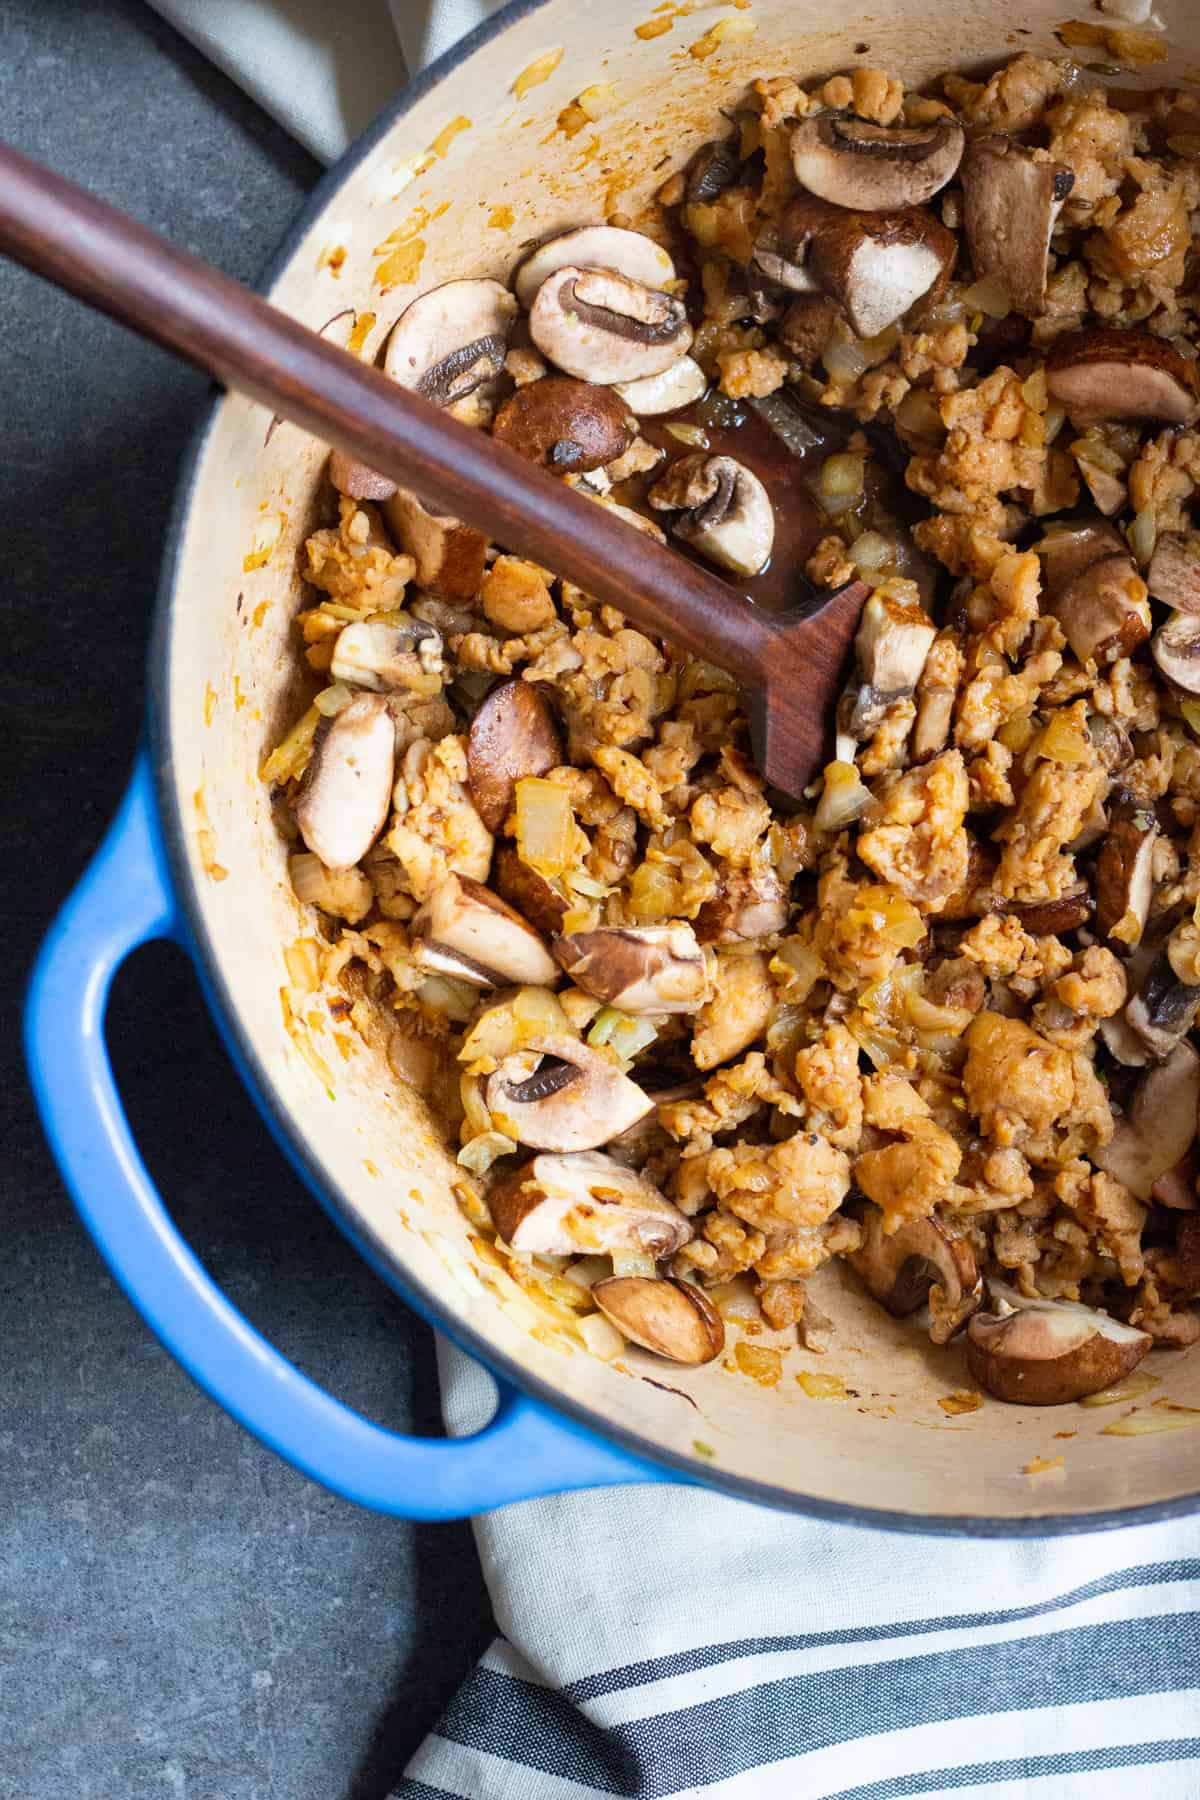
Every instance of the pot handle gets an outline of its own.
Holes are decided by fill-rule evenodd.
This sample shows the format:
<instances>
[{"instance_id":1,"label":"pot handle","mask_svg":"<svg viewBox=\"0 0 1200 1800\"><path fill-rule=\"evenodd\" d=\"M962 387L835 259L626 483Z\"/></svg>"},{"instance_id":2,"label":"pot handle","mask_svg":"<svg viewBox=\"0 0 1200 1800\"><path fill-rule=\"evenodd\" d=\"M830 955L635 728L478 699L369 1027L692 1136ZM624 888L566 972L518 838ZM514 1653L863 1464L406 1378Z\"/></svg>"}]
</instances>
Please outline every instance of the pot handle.
<instances>
[{"instance_id":1,"label":"pot handle","mask_svg":"<svg viewBox=\"0 0 1200 1800\"><path fill-rule=\"evenodd\" d=\"M52 1150L83 1219L120 1286L160 1339L203 1388L250 1431L315 1480L365 1507L413 1519L442 1520L468 1516L508 1502L586 1487L665 1478L663 1471L603 1441L501 1382L499 1409L484 1430L461 1439L426 1439L390 1432L367 1420L311 1381L267 1342L224 1296L175 1228L135 1146L114 1081L102 1029L114 972L135 948L155 938L185 939L160 842L150 759L143 751L117 816L90 866L52 926L35 967L26 1008L26 1050L33 1088Z\"/></svg>"}]
</instances>

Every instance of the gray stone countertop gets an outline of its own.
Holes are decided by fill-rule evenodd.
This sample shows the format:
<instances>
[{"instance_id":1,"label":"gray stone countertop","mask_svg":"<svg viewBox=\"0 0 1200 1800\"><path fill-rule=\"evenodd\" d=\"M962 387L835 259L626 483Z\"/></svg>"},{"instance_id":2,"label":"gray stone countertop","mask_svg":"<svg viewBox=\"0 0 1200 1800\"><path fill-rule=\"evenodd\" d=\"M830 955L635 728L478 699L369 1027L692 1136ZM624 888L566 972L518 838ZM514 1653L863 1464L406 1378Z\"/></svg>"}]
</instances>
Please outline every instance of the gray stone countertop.
<instances>
[{"instance_id":1,"label":"gray stone countertop","mask_svg":"<svg viewBox=\"0 0 1200 1800\"><path fill-rule=\"evenodd\" d=\"M493 1630L468 1527L418 1527L366 1514L321 1491L245 1434L184 1377L114 1286L76 1220L38 1131L19 1056L20 992L38 939L95 847L118 800L139 732L148 619L176 470L204 390L201 379L11 267L0 264L5 775L0 784L0 912L12 954L3 988L0 1200L0 1797L20 1800L379 1800ZM137 1137L183 1231L234 1300L299 1365L371 1416L397 1428L439 1429L430 1337L352 1253L284 1163L226 1061L183 957L162 945L140 952L118 978L109 1025L114 1061ZM256 274L319 170L304 153L137 0L0 0L0 133L241 278Z\"/></svg>"}]
</instances>

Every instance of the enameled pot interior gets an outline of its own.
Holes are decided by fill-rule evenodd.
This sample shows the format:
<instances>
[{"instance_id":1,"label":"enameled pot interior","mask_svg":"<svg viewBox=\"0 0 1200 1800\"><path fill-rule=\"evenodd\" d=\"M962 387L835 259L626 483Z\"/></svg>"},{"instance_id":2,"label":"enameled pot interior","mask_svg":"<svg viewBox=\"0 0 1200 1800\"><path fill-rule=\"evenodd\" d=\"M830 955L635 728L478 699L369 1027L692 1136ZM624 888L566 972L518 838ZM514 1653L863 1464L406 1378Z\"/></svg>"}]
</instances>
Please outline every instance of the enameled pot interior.
<instances>
[{"instance_id":1,"label":"enameled pot interior","mask_svg":"<svg viewBox=\"0 0 1200 1800\"><path fill-rule=\"evenodd\" d=\"M1098 1522L1131 1509L1172 1509L1196 1493L1195 1441L1186 1431L1131 1439L1104 1435L1107 1410L1011 1408L989 1400L977 1412L949 1413L938 1402L970 1386L961 1349L932 1350L909 1325L891 1320L836 1268L823 1272L817 1297L837 1328L821 1359L770 1332L755 1340L784 1348L781 1379L771 1387L718 1365L695 1373L667 1366L634 1349L610 1367L548 1332L480 1257L450 1186L458 1175L436 1126L412 1091L314 995L284 1012L285 948L313 932L313 918L294 898L259 764L298 711L298 552L324 505L322 445L236 396L216 405L196 457L164 594L153 716L166 822L180 884L212 983L270 1109L346 1218L378 1245L400 1276L460 1336L600 1428L738 1489L785 1504L1010 1527L1048 1518ZM829 9L810 0L756 0L748 10L663 8L622 0L591 8L553 0L509 10L426 76L324 184L286 250L269 292L280 307L372 357L402 307L422 289L464 274L506 277L523 242L547 231L637 210L755 76L788 73L806 80L866 61L919 84L945 68L984 69L1020 49L1062 54L1052 31L1065 9L1046 0L1019 0L999 26L995 7L933 0L918 9L883 0L829 28ZM1154 69L1155 80L1194 80L1200 72L1200 17L1187 0L1165 0L1171 61ZM586 87L611 83L616 104L598 122L571 137L556 127L559 113ZM1150 1359L1170 1399L1200 1406L1200 1354ZM845 1398L812 1399L795 1377L807 1371L841 1376ZM707 43L713 25L727 17L754 23L752 36Z\"/></svg>"}]
</instances>

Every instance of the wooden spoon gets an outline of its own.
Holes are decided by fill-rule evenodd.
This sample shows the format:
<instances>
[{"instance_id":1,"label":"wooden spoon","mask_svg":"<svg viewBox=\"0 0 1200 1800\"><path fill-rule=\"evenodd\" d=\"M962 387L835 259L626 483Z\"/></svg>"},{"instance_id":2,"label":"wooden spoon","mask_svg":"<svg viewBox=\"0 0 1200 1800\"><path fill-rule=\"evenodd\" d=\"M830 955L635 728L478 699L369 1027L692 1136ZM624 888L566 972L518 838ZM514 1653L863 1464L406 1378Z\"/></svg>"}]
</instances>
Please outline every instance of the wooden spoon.
<instances>
[{"instance_id":1,"label":"wooden spoon","mask_svg":"<svg viewBox=\"0 0 1200 1800\"><path fill-rule=\"evenodd\" d=\"M511 550L552 569L654 633L731 672L748 693L754 754L765 777L785 793L798 797L820 766L846 654L869 588L852 582L815 607L770 615L750 605L717 577L642 533L479 430L472 429L320 336L237 283L56 174L0 144L0 251L26 267L332 445L414 490L435 510L462 518Z\"/></svg>"}]
</instances>

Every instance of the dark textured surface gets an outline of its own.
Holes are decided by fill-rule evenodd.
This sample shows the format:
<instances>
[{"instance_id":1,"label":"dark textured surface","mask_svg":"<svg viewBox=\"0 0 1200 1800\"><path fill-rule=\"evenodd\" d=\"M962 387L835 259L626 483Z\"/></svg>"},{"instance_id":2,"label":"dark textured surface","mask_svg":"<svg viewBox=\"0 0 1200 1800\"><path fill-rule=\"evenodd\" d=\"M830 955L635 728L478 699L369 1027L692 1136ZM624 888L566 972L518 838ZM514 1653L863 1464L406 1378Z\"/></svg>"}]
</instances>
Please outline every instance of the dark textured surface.
<instances>
[{"instance_id":1,"label":"dark textured surface","mask_svg":"<svg viewBox=\"0 0 1200 1800\"><path fill-rule=\"evenodd\" d=\"M5 773L0 785L0 907L10 948L0 1039L8 1059L0 1096L0 1790L4 1800L141 1800L372 1800L383 1793L489 1634L488 1609L468 1528L416 1528L364 1514L323 1493L248 1438L181 1375L113 1286L76 1222L44 1148L25 1089L18 1053L20 985L41 932L95 846L120 794L139 728L148 617L176 467L204 388L200 380L21 273L0 265ZM117 983L109 1035L134 1127L183 1229L241 1308L306 1370L383 1423L437 1430L431 1341L349 1250L285 1166L225 1061L182 958L160 947L137 956ZM0 0L0 133L242 278L264 262L317 166L138 3Z\"/></svg>"}]
</instances>

